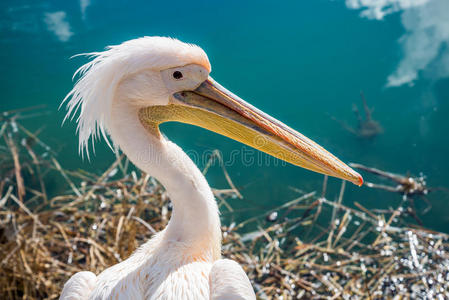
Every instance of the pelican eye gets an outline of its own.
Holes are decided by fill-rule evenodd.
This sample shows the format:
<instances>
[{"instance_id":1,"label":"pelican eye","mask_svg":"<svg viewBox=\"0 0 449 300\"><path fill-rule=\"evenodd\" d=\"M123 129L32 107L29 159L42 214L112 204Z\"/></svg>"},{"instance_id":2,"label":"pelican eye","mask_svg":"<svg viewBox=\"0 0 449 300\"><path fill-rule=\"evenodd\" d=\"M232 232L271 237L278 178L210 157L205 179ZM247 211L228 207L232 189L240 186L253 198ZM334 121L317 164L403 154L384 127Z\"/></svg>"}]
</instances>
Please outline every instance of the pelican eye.
<instances>
[{"instance_id":1,"label":"pelican eye","mask_svg":"<svg viewBox=\"0 0 449 300\"><path fill-rule=\"evenodd\" d=\"M173 78L179 80L179 79L183 78L183 74L179 71L175 71L174 73L173 71Z\"/></svg>"}]
</instances>

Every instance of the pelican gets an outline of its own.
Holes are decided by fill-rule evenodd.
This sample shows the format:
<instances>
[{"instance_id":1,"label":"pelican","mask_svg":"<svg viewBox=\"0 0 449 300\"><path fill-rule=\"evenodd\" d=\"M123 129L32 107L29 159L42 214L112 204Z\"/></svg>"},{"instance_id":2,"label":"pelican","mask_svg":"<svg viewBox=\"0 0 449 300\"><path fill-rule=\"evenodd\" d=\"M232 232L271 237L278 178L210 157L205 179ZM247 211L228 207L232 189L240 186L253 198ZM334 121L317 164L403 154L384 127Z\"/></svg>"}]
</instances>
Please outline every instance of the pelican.
<instances>
[{"instance_id":1,"label":"pelican","mask_svg":"<svg viewBox=\"0 0 449 300\"><path fill-rule=\"evenodd\" d=\"M247 103L217 83L210 77L211 67L208 57L200 47L167 37L143 37L109 47L103 52L90 53L92 59L75 72L80 78L64 100L67 104L67 119L77 115L77 129L79 136L79 151L88 155L90 142L102 137L113 142L113 149L121 149L135 166L154 177L164 186L173 204L172 216L166 228L157 234L139 248L127 259L105 270L97 276L91 272L79 272L72 276L64 286L60 299L255 299L255 294L248 278L241 267L234 261L221 258L221 236L219 211L210 187L199 169L180 148L161 134L158 124L174 121L199 126L228 137L290 163L313 171L343 179L361 185L363 180L360 175L316 143ZM278 103L286 103L287 99L277 99Z\"/></svg>"}]
</instances>

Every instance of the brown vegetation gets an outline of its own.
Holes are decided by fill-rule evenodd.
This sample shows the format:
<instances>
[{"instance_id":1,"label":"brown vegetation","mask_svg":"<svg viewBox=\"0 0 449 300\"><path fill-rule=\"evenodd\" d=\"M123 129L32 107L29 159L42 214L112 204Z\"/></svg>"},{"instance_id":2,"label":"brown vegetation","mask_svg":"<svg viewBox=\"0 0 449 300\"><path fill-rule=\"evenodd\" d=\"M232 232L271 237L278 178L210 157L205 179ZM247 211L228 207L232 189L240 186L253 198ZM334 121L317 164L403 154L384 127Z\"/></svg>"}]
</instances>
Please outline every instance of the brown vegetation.
<instances>
[{"instance_id":1,"label":"brown vegetation","mask_svg":"<svg viewBox=\"0 0 449 300\"><path fill-rule=\"evenodd\" d=\"M24 112L9 112L0 119L0 160L2 167L0 171L0 299L57 299L65 281L75 272L89 270L97 274L106 268L125 259L140 245L165 226L170 216L169 200L163 188L149 176L131 171L125 158L119 157L101 176L82 171L68 171L63 168L50 148L18 123ZM400 200L396 208L379 212L368 210L357 202L354 209L343 205L345 182L333 201L326 197L326 177L321 194L298 192L298 197L280 206L238 224L223 220L223 255L239 262L248 274L259 297L267 299L317 298L383 299L401 295L406 298L449 297L449 244L447 235L429 231L407 223L404 216L406 202ZM215 191L221 210L232 214L231 198L239 195L226 173L231 189ZM56 178L67 187L64 192L52 197L47 193L49 181Z\"/></svg>"}]
</instances>

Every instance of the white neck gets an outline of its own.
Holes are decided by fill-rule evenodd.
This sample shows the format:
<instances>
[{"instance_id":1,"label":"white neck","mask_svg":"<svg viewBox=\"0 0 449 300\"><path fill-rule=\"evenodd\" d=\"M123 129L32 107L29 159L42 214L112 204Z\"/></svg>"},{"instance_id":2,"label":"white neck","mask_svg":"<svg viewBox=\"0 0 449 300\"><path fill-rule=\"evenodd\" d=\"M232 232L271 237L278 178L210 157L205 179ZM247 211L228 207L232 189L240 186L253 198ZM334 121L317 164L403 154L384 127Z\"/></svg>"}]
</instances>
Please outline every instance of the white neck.
<instances>
[{"instance_id":1,"label":"white neck","mask_svg":"<svg viewBox=\"0 0 449 300\"><path fill-rule=\"evenodd\" d=\"M210 253L214 260L220 258L221 238L220 222L218 208L211 190L205 178L201 172L188 156L175 144L162 137L157 137L145 129L138 117L138 109L129 105L122 100L114 102L111 113L111 123L109 127L110 133L113 140L136 166L157 179L165 188L173 204L172 218L164 231L165 239L183 242L197 254L204 252Z\"/></svg>"}]
</instances>

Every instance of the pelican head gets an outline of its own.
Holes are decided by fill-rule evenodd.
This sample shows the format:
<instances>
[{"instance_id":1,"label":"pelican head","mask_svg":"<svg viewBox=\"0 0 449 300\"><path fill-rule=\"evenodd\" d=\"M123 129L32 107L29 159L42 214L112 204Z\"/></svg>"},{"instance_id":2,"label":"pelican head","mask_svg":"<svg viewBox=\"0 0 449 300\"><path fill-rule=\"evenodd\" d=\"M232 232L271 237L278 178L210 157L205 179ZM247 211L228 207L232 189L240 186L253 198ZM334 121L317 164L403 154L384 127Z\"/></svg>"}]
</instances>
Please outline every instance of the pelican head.
<instances>
[{"instance_id":1,"label":"pelican head","mask_svg":"<svg viewBox=\"0 0 449 300\"><path fill-rule=\"evenodd\" d=\"M160 37L144 37L109 47L106 51L92 54L95 58L77 71L82 76L66 99L71 98L68 104L69 115L74 113L81 107L78 125L81 151L87 150L89 138L95 139L100 132L106 137L106 132L110 134L114 142L121 144L114 137L114 132L111 128L111 111L113 101L123 101L136 112L139 120L149 133L156 138L160 137L158 125L165 122L174 121L196 125L228 137L295 165L320 173L336 177L361 185L364 181L360 175L316 143L303 135L259 110L221 86L210 76L211 66L206 53L198 46L187 44L175 39ZM289 105L283 99L279 99L279 105Z\"/></svg>"}]
</instances>

